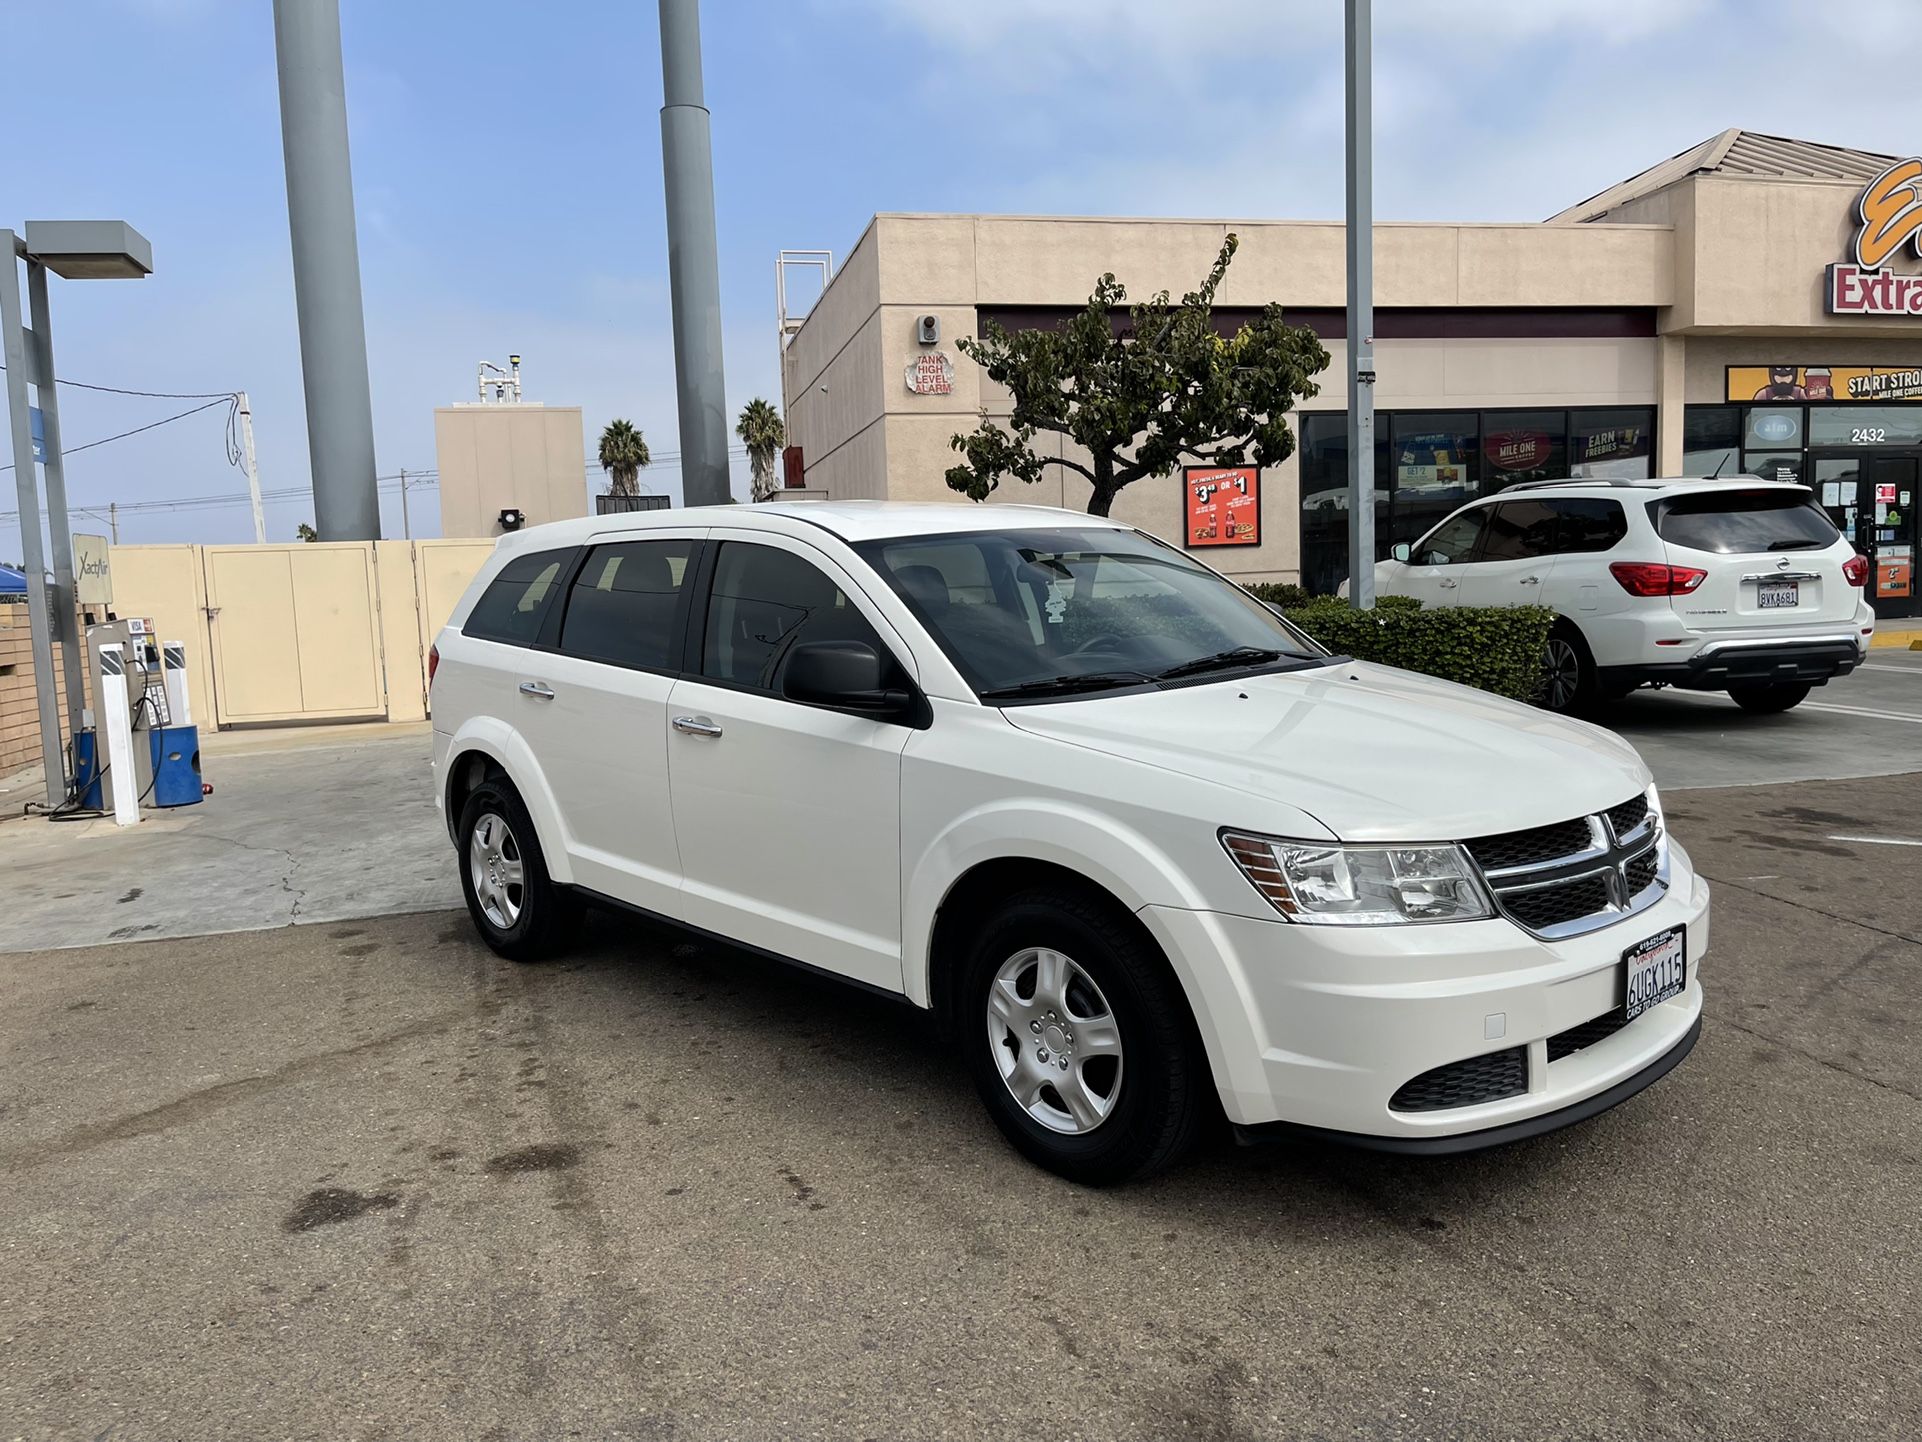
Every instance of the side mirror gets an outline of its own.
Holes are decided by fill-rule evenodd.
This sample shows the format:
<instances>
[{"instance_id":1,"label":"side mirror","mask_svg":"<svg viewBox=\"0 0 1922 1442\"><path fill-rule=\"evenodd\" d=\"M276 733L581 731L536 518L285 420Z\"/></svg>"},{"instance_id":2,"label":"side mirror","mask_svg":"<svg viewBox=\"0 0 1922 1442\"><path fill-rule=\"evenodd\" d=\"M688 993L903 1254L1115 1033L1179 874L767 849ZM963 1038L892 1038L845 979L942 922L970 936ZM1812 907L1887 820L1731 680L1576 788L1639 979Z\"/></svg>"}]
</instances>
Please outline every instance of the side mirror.
<instances>
[{"instance_id":1,"label":"side mirror","mask_svg":"<svg viewBox=\"0 0 1922 1442\"><path fill-rule=\"evenodd\" d=\"M912 696L904 689L883 687L883 663L873 647L860 641L820 641L797 644L786 659L782 682L782 695L792 701L851 711L883 719L901 715L912 706Z\"/></svg>"},{"instance_id":2,"label":"side mirror","mask_svg":"<svg viewBox=\"0 0 1922 1442\"><path fill-rule=\"evenodd\" d=\"M1411 559L1411 547L1409 543L1397 543L1391 549L1391 556L1396 562L1409 563Z\"/></svg>"}]
</instances>

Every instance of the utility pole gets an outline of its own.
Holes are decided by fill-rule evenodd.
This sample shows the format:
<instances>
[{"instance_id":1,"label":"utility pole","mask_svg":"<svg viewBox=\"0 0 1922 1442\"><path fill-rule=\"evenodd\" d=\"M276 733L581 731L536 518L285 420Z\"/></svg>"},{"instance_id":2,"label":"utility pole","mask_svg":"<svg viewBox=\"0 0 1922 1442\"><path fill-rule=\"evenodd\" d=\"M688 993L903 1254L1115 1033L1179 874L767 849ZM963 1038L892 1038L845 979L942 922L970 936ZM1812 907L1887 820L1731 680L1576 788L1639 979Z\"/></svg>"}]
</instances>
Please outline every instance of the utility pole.
<instances>
[{"instance_id":1,"label":"utility pole","mask_svg":"<svg viewBox=\"0 0 1922 1442\"><path fill-rule=\"evenodd\" d=\"M338 0L274 0L277 67L296 299L317 532L322 541L379 539L380 529L366 344L348 141Z\"/></svg>"},{"instance_id":2,"label":"utility pole","mask_svg":"<svg viewBox=\"0 0 1922 1442\"><path fill-rule=\"evenodd\" d=\"M411 528L408 509L407 491L408 487L408 474L404 468L399 471L400 485L400 496L403 515L403 531L404 539L411 541Z\"/></svg>"},{"instance_id":3,"label":"utility pole","mask_svg":"<svg viewBox=\"0 0 1922 1442\"><path fill-rule=\"evenodd\" d=\"M659 0L664 94L661 117L672 317L684 500L692 506L730 502L718 266L709 115L704 103L698 0Z\"/></svg>"},{"instance_id":4,"label":"utility pole","mask_svg":"<svg viewBox=\"0 0 1922 1442\"><path fill-rule=\"evenodd\" d=\"M117 546L119 542L119 538L117 518L117 502L109 502L109 518L112 543Z\"/></svg>"},{"instance_id":5,"label":"utility pole","mask_svg":"<svg viewBox=\"0 0 1922 1442\"><path fill-rule=\"evenodd\" d=\"M1347 306L1346 343L1349 390L1348 460L1349 464L1349 585L1351 605L1360 611L1374 608L1375 520L1375 456L1372 204L1372 43L1371 0L1346 0L1346 256Z\"/></svg>"},{"instance_id":6,"label":"utility pole","mask_svg":"<svg viewBox=\"0 0 1922 1442\"><path fill-rule=\"evenodd\" d=\"M64 471L46 270L29 255L27 267L31 332L29 344L35 352L32 369L39 377L36 387L43 423L45 497L54 586L51 602L51 640L60 643L69 731L79 729L86 704L84 656L78 633L72 538Z\"/></svg>"},{"instance_id":7,"label":"utility pole","mask_svg":"<svg viewBox=\"0 0 1922 1442\"><path fill-rule=\"evenodd\" d=\"M245 391L237 392L236 407L241 439L242 455L249 491L256 544L266 544L267 538L261 491L257 469L254 435L249 398Z\"/></svg>"}]
</instances>

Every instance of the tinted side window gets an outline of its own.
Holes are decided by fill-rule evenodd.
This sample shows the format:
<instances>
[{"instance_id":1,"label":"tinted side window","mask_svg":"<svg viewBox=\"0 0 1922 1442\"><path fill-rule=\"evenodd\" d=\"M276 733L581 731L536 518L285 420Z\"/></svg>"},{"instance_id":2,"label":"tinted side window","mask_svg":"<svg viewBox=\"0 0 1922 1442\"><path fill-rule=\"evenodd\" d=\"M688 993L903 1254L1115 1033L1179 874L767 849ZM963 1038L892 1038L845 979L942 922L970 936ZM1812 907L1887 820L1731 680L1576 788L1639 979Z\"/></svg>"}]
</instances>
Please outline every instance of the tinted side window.
<instances>
[{"instance_id":1,"label":"tinted side window","mask_svg":"<svg viewBox=\"0 0 1922 1442\"><path fill-rule=\"evenodd\" d=\"M538 636L544 616L559 590L558 579L575 552L570 549L520 555L505 565L479 598L462 631L468 636L522 646L532 645Z\"/></svg>"},{"instance_id":2,"label":"tinted side window","mask_svg":"<svg viewBox=\"0 0 1922 1442\"><path fill-rule=\"evenodd\" d=\"M1626 513L1620 503L1603 499L1568 498L1550 502L1560 519L1556 548L1560 553L1603 552L1611 549L1627 535Z\"/></svg>"},{"instance_id":3,"label":"tinted side window","mask_svg":"<svg viewBox=\"0 0 1922 1442\"><path fill-rule=\"evenodd\" d=\"M603 545L592 550L570 591L559 643L562 652L588 659L647 670L679 669L683 584L689 572L695 541L675 539Z\"/></svg>"},{"instance_id":4,"label":"tinted side window","mask_svg":"<svg viewBox=\"0 0 1922 1442\"><path fill-rule=\"evenodd\" d=\"M1822 549L1832 544L1840 534L1828 515L1800 488L1747 491L1715 491L1651 504L1657 509L1657 530L1662 539L1677 546L1723 554L1745 554L1777 550Z\"/></svg>"},{"instance_id":5,"label":"tinted side window","mask_svg":"<svg viewBox=\"0 0 1922 1442\"><path fill-rule=\"evenodd\" d=\"M1556 514L1546 502L1539 500L1518 500L1499 504L1495 507L1484 535L1478 560L1495 561L1529 559L1553 553L1555 540Z\"/></svg>"},{"instance_id":6,"label":"tinted side window","mask_svg":"<svg viewBox=\"0 0 1922 1442\"><path fill-rule=\"evenodd\" d=\"M1414 557L1414 564L1427 565L1460 564L1471 560L1488 508L1482 507L1459 514L1443 524L1420 546Z\"/></svg>"},{"instance_id":7,"label":"tinted side window","mask_svg":"<svg viewBox=\"0 0 1922 1442\"><path fill-rule=\"evenodd\" d=\"M805 559L784 550L750 543L728 542L721 546L715 567L703 641L702 674L718 681L765 691L779 691L783 662L794 646L802 641L849 640L871 644L886 663L892 654L852 602L824 572Z\"/></svg>"}]
</instances>

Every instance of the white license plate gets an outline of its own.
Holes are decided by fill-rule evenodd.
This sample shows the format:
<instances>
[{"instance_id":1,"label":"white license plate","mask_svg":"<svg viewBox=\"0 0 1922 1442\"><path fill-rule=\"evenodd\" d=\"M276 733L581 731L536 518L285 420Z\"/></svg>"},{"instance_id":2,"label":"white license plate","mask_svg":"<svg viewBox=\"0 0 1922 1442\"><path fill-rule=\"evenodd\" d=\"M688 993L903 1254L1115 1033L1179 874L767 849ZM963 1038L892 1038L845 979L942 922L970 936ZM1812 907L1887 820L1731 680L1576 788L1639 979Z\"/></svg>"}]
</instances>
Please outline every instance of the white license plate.
<instances>
[{"instance_id":1,"label":"white license plate","mask_svg":"<svg viewBox=\"0 0 1922 1442\"><path fill-rule=\"evenodd\" d=\"M1793 608L1799 606L1799 583L1795 581L1771 581L1761 581L1758 585L1758 603L1760 609Z\"/></svg>"},{"instance_id":2,"label":"white license plate","mask_svg":"<svg viewBox=\"0 0 1922 1442\"><path fill-rule=\"evenodd\" d=\"M1626 983L1625 1019L1631 1021L1651 1007L1681 994L1686 986L1686 928L1679 925L1628 948L1623 954Z\"/></svg>"}]
</instances>

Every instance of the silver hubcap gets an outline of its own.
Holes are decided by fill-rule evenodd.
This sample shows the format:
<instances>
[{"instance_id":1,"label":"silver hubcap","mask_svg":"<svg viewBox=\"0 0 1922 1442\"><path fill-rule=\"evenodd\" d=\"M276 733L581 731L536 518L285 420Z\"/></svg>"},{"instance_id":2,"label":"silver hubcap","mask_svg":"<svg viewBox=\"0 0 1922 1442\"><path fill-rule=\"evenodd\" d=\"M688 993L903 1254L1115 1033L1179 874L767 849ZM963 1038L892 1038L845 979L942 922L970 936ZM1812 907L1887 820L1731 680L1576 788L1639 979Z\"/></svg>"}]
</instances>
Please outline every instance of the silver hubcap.
<instances>
[{"instance_id":1,"label":"silver hubcap","mask_svg":"<svg viewBox=\"0 0 1922 1442\"><path fill-rule=\"evenodd\" d=\"M1570 641L1557 637L1549 640L1546 647L1544 661L1544 683L1546 700L1551 709L1565 710L1573 703L1580 681L1580 659Z\"/></svg>"},{"instance_id":2,"label":"silver hubcap","mask_svg":"<svg viewBox=\"0 0 1922 1442\"><path fill-rule=\"evenodd\" d=\"M486 813L479 818L471 833L468 854L470 877L477 902L485 918L498 929L511 929L521 914L525 899L523 863L518 843L506 822L498 814Z\"/></svg>"},{"instance_id":3,"label":"silver hubcap","mask_svg":"<svg viewBox=\"0 0 1922 1442\"><path fill-rule=\"evenodd\" d=\"M1106 1120L1119 1096L1122 1073L1122 1049L1118 1027L1103 994L1090 976L1069 957L1045 948L1027 948L1011 957L997 970L988 992L986 1019L991 1054L1012 1098L1038 1123L1063 1135L1089 1132Z\"/></svg>"}]
</instances>

